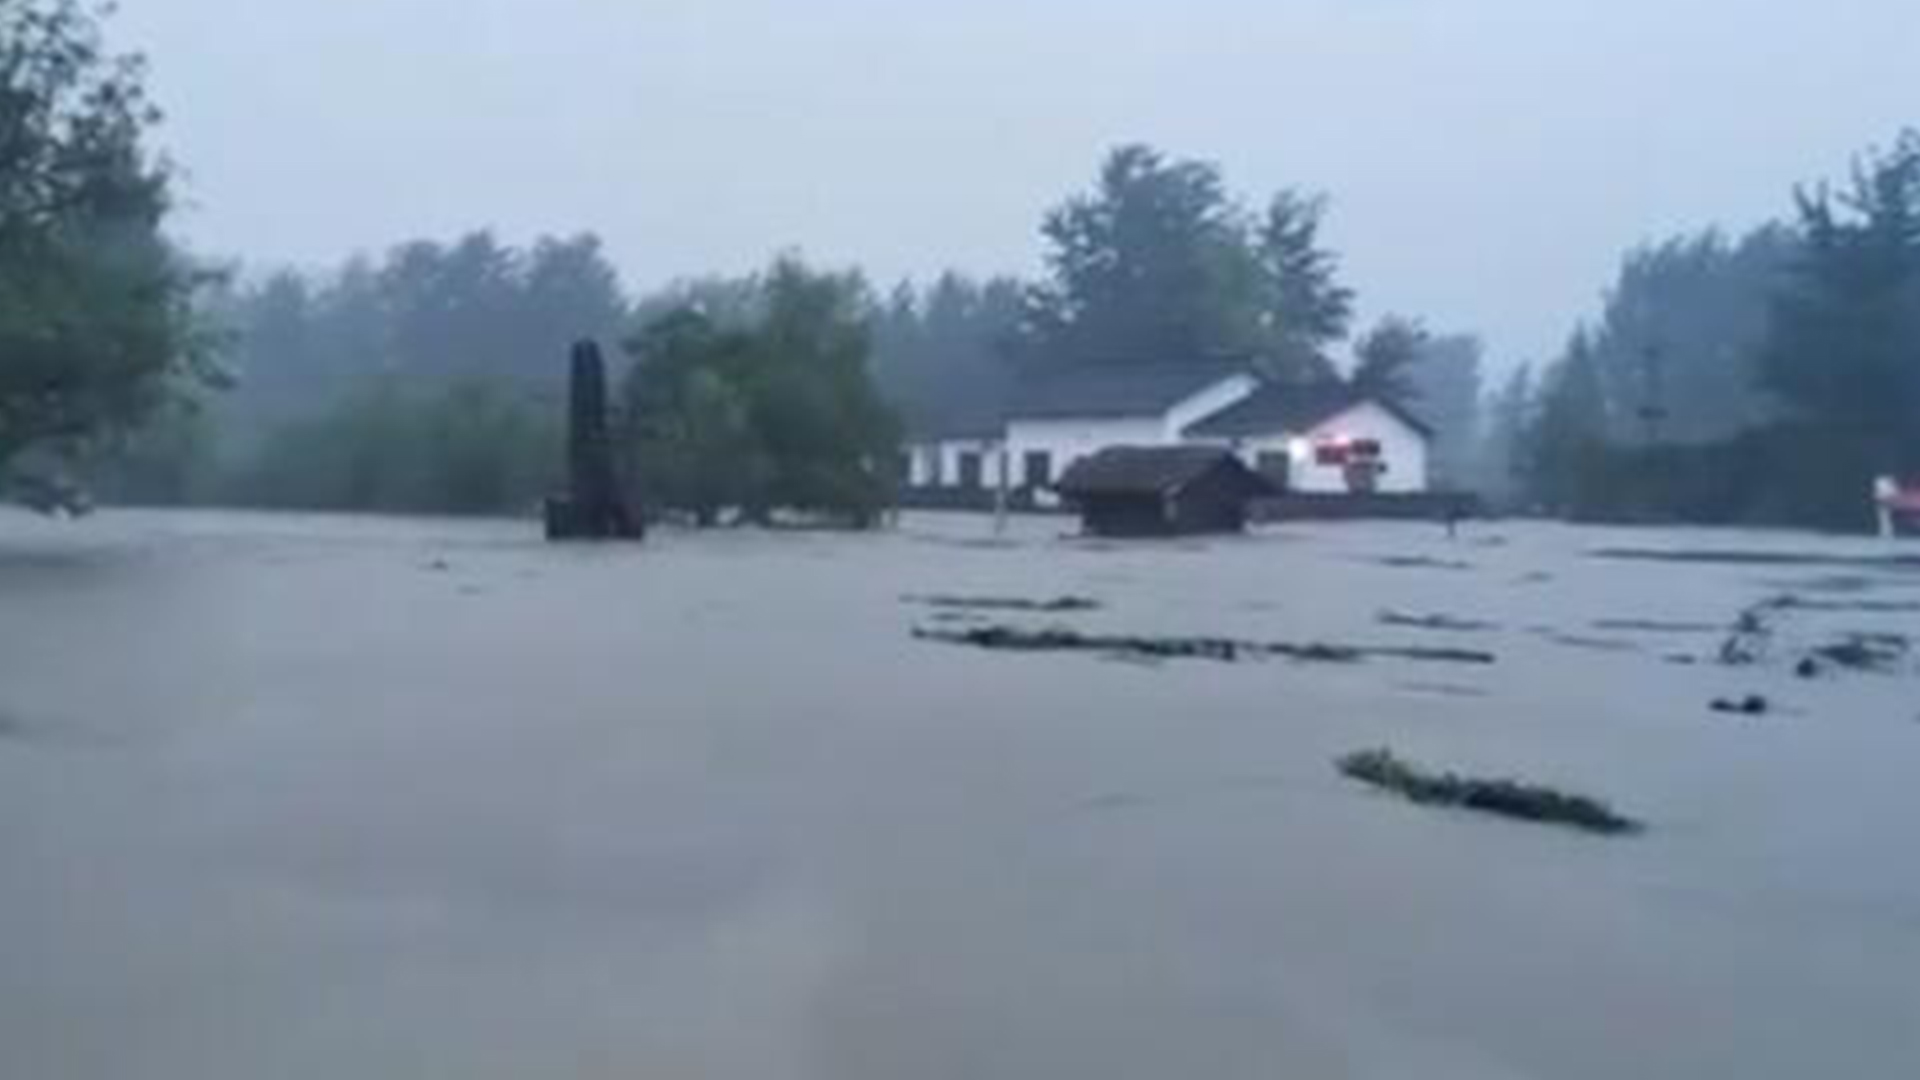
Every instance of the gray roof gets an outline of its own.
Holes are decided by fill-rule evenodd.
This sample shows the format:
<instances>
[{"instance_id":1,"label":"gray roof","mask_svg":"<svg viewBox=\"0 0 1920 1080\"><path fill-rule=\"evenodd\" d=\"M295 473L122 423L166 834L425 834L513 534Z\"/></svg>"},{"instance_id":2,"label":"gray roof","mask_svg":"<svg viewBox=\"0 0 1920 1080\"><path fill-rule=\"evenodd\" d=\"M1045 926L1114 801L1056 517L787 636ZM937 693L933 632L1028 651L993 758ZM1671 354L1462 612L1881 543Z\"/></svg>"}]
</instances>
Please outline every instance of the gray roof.
<instances>
[{"instance_id":1,"label":"gray roof","mask_svg":"<svg viewBox=\"0 0 1920 1080\"><path fill-rule=\"evenodd\" d=\"M1084 362L1036 370L1014 388L1014 398L1006 410L1007 417L1018 419L1158 416L1227 378L1252 372L1245 359L1206 358L1180 362Z\"/></svg>"},{"instance_id":2,"label":"gray roof","mask_svg":"<svg viewBox=\"0 0 1920 1080\"><path fill-rule=\"evenodd\" d=\"M1005 424L1001 409L997 406L979 401L965 401L941 406L923 401L905 403L897 406L911 441L992 440L1002 437Z\"/></svg>"},{"instance_id":3,"label":"gray roof","mask_svg":"<svg viewBox=\"0 0 1920 1080\"><path fill-rule=\"evenodd\" d=\"M1328 382L1313 384L1269 384L1248 398L1189 427L1185 433L1188 437L1239 438L1282 433L1303 434L1360 405L1374 402L1424 435L1432 436L1431 428L1412 414L1392 403L1371 398L1341 383Z\"/></svg>"},{"instance_id":4,"label":"gray roof","mask_svg":"<svg viewBox=\"0 0 1920 1080\"><path fill-rule=\"evenodd\" d=\"M1055 487L1068 498L1108 495L1163 495L1173 493L1220 468L1230 469L1245 482L1249 494L1270 493L1271 485L1229 452L1216 448L1183 446L1109 448L1075 463Z\"/></svg>"}]
</instances>

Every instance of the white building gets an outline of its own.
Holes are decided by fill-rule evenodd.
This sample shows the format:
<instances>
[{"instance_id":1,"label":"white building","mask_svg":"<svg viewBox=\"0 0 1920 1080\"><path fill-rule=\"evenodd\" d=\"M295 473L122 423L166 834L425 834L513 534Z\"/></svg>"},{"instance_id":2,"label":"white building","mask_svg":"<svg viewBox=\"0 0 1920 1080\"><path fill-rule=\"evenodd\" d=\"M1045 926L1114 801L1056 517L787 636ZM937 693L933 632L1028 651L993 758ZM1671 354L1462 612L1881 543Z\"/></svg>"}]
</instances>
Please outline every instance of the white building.
<instances>
[{"instance_id":1,"label":"white building","mask_svg":"<svg viewBox=\"0 0 1920 1080\"><path fill-rule=\"evenodd\" d=\"M1431 430L1416 418L1389 403L1368 399L1339 384L1309 387L1270 386L1186 429L1186 441L1230 448L1289 492L1308 494L1343 494L1367 488L1382 494L1421 494L1430 491Z\"/></svg>"},{"instance_id":2,"label":"white building","mask_svg":"<svg viewBox=\"0 0 1920 1080\"><path fill-rule=\"evenodd\" d=\"M1181 364L1114 363L1058 369L1025 383L1001 415L921 434L910 447L909 484L915 491L956 496L1005 488L1044 503L1051 501L1050 488L1076 462L1111 447L1194 445L1228 447L1287 491L1340 494L1369 488L1389 495L1427 492L1431 432L1417 420L1389 404L1368 400L1337 384L1293 388L1263 382L1242 362L1196 362Z\"/></svg>"}]
</instances>

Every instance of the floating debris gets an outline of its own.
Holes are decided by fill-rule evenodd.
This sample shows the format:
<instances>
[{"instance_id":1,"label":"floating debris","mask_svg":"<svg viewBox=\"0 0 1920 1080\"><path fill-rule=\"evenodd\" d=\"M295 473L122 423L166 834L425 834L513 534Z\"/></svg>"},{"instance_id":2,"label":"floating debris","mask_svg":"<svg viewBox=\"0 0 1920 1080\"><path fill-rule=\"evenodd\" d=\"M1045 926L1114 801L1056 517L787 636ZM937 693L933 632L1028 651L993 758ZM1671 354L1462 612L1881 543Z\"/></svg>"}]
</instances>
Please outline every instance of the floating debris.
<instances>
[{"instance_id":1,"label":"floating debris","mask_svg":"<svg viewBox=\"0 0 1920 1080\"><path fill-rule=\"evenodd\" d=\"M1801 662L1796 671L1804 678L1816 677L1825 670L1836 669L1875 673L1887 673L1897 670L1905 664L1912 651L1912 644L1905 636L1896 634L1853 634L1841 641L1815 649Z\"/></svg>"},{"instance_id":2,"label":"floating debris","mask_svg":"<svg viewBox=\"0 0 1920 1080\"><path fill-rule=\"evenodd\" d=\"M1632 653L1641 651L1640 646L1633 642L1568 633L1551 628L1535 629L1536 636L1551 643L1567 647L1599 652L1620 653Z\"/></svg>"},{"instance_id":3,"label":"floating debris","mask_svg":"<svg viewBox=\"0 0 1920 1080\"><path fill-rule=\"evenodd\" d=\"M1685 634L1692 633L1715 633L1726 629L1722 624L1710 622L1674 621L1629 618L1596 620L1590 625L1597 630L1611 632L1635 632Z\"/></svg>"},{"instance_id":4,"label":"floating debris","mask_svg":"<svg viewBox=\"0 0 1920 1080\"><path fill-rule=\"evenodd\" d=\"M1445 560L1427 556L1387 556L1370 560L1379 565L1396 569L1424 569L1454 571L1471 571L1475 566L1470 562L1455 560Z\"/></svg>"},{"instance_id":5,"label":"floating debris","mask_svg":"<svg viewBox=\"0 0 1920 1080\"><path fill-rule=\"evenodd\" d=\"M1395 688L1407 693L1461 699L1483 699L1490 696L1488 692L1482 688L1443 683L1407 682L1395 684Z\"/></svg>"},{"instance_id":6,"label":"floating debris","mask_svg":"<svg viewBox=\"0 0 1920 1080\"><path fill-rule=\"evenodd\" d=\"M1855 573L1851 574L1833 574L1784 583L1784 588L1831 594L1854 595L1870 592L1880 583L1874 578Z\"/></svg>"},{"instance_id":7,"label":"floating debris","mask_svg":"<svg viewBox=\"0 0 1920 1080\"><path fill-rule=\"evenodd\" d=\"M1624 548L1610 548L1591 551L1589 557L1612 560L1744 566L1832 567L1877 570L1920 570L1920 556L1847 556L1795 553L1707 549L1703 550L1667 550Z\"/></svg>"},{"instance_id":8,"label":"floating debris","mask_svg":"<svg viewBox=\"0 0 1920 1080\"><path fill-rule=\"evenodd\" d=\"M1497 656L1487 651L1439 648L1356 646L1320 643L1258 642L1216 637L1156 637L1086 634L1064 628L1031 629L1000 625L965 628L915 628L915 639L993 650L1024 652L1084 652L1153 659L1190 659L1229 663L1274 658L1305 662L1350 664L1372 659L1399 659L1412 661L1491 665L1497 663Z\"/></svg>"},{"instance_id":9,"label":"floating debris","mask_svg":"<svg viewBox=\"0 0 1920 1080\"><path fill-rule=\"evenodd\" d=\"M1792 669L1802 679L1812 679L1834 671L1893 673L1904 669L1915 652L1912 640L1901 633L1850 633L1831 643L1801 652ZM1787 614L1801 611L1858 610L1851 607L1837 608L1822 601L1809 601L1790 594L1767 599L1743 611L1719 649L1719 663L1728 666L1752 666L1765 663L1775 655L1780 620Z\"/></svg>"},{"instance_id":10,"label":"floating debris","mask_svg":"<svg viewBox=\"0 0 1920 1080\"><path fill-rule=\"evenodd\" d=\"M1093 798L1084 803L1082 808L1088 811L1106 813L1143 809L1153 806L1153 800L1143 795L1129 792L1120 792Z\"/></svg>"},{"instance_id":11,"label":"floating debris","mask_svg":"<svg viewBox=\"0 0 1920 1080\"><path fill-rule=\"evenodd\" d=\"M1774 597L1760 602L1741 612L1728 636L1723 640L1719 652L1720 663L1727 666L1753 666L1764 662L1771 652L1775 634L1775 621L1778 614L1791 608L1792 597Z\"/></svg>"},{"instance_id":12,"label":"floating debris","mask_svg":"<svg viewBox=\"0 0 1920 1080\"><path fill-rule=\"evenodd\" d=\"M1769 699L1761 695L1756 694L1736 699L1716 699L1710 706L1715 713L1753 717L1765 716L1772 712L1772 705Z\"/></svg>"},{"instance_id":13,"label":"floating debris","mask_svg":"<svg viewBox=\"0 0 1920 1080\"><path fill-rule=\"evenodd\" d=\"M1488 780L1428 771L1399 758L1389 750L1382 749L1352 754L1340 760L1338 767L1346 777L1404 797L1418 805L1469 810L1523 821L1564 826L1601 835L1627 835L1643 832L1643 824L1619 814L1605 803L1592 798L1510 780Z\"/></svg>"},{"instance_id":14,"label":"floating debris","mask_svg":"<svg viewBox=\"0 0 1920 1080\"><path fill-rule=\"evenodd\" d=\"M995 650L1033 652L1092 652L1162 659L1196 659L1232 663L1262 655L1278 655L1278 648L1225 638L1198 637L1158 638L1115 635L1090 635L1064 628L1032 629L996 625L962 629L915 629L916 639ZM1357 662L1361 657L1357 651L1324 646L1289 647L1291 658L1327 662Z\"/></svg>"},{"instance_id":15,"label":"floating debris","mask_svg":"<svg viewBox=\"0 0 1920 1080\"><path fill-rule=\"evenodd\" d=\"M1827 613L1892 614L1920 613L1920 601L1826 600L1812 600L1796 597L1788 597L1785 603L1791 610Z\"/></svg>"},{"instance_id":16,"label":"floating debris","mask_svg":"<svg viewBox=\"0 0 1920 1080\"><path fill-rule=\"evenodd\" d=\"M941 595L911 595L901 598L904 603L953 611L1027 612L1053 614L1081 613L1100 610L1103 606L1099 601L1079 596L1066 596L1045 600L1037 600L1008 597L976 597Z\"/></svg>"},{"instance_id":17,"label":"floating debris","mask_svg":"<svg viewBox=\"0 0 1920 1080\"><path fill-rule=\"evenodd\" d=\"M1467 649L1415 647L1364 647L1359 650L1364 657L1406 660L1420 662L1453 663L1487 666L1498 663L1498 657L1490 651Z\"/></svg>"},{"instance_id":18,"label":"floating debris","mask_svg":"<svg viewBox=\"0 0 1920 1080\"><path fill-rule=\"evenodd\" d=\"M1497 624L1484 621L1468 619L1442 614L1417 615L1388 610L1378 614L1378 622L1383 626L1444 632L1460 632L1464 633L1485 632L1499 629Z\"/></svg>"}]
</instances>

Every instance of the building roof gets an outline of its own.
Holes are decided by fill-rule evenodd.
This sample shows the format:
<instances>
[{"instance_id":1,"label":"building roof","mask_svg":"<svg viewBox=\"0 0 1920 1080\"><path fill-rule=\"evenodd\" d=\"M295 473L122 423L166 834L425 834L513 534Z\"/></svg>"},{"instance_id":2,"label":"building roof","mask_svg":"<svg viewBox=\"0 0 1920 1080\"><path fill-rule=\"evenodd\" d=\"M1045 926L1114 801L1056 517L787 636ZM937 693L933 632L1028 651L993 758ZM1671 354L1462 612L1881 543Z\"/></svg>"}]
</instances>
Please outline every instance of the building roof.
<instances>
[{"instance_id":1,"label":"building roof","mask_svg":"<svg viewBox=\"0 0 1920 1080\"><path fill-rule=\"evenodd\" d=\"M1406 410L1390 402L1372 398L1336 381L1312 384L1269 384L1244 400L1204 419L1188 428L1184 434L1191 437L1238 438L1279 433L1304 434L1356 407L1370 403L1375 403L1421 434L1430 437L1434 434L1431 427Z\"/></svg>"},{"instance_id":2,"label":"building roof","mask_svg":"<svg viewBox=\"0 0 1920 1080\"><path fill-rule=\"evenodd\" d=\"M1271 492L1271 485L1229 452L1216 448L1187 446L1113 447L1076 462L1056 486L1059 493L1073 499L1106 495L1165 495L1174 493L1219 469L1226 468L1243 478L1251 495Z\"/></svg>"},{"instance_id":3,"label":"building roof","mask_svg":"<svg viewBox=\"0 0 1920 1080\"><path fill-rule=\"evenodd\" d=\"M1077 417L1122 417L1161 416L1183 402L1231 377L1252 373L1248 362L1238 358L1202 358L1181 362L1138 362L1128 361L1082 362L1037 370L1015 386L1006 414L1011 419L1043 419Z\"/></svg>"},{"instance_id":4,"label":"building roof","mask_svg":"<svg viewBox=\"0 0 1920 1080\"><path fill-rule=\"evenodd\" d=\"M896 406L911 442L936 442L970 440L995 440L1003 437L1005 422L1001 408L996 404L978 400L938 404L924 401L907 402Z\"/></svg>"}]
</instances>

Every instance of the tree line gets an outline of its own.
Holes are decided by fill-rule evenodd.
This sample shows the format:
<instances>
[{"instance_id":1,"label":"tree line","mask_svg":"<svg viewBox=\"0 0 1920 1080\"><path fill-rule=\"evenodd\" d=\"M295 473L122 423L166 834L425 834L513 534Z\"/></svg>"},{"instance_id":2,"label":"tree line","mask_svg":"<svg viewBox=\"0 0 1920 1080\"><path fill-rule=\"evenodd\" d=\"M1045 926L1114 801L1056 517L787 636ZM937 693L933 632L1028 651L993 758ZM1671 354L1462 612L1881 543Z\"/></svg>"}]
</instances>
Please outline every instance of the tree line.
<instances>
[{"instance_id":1,"label":"tree line","mask_svg":"<svg viewBox=\"0 0 1920 1080\"><path fill-rule=\"evenodd\" d=\"M1575 332L1563 354L1538 374L1520 370L1491 402L1492 454L1515 505L1558 516L1597 519L1864 528L1872 517L1867 493L1875 476L1920 474L1920 132L1909 131L1886 149L1864 153L1845 182L1801 188L1790 217L1732 239L1714 231L1664 242L1629 255L1597 321Z\"/></svg>"},{"instance_id":2,"label":"tree line","mask_svg":"<svg viewBox=\"0 0 1920 1080\"><path fill-rule=\"evenodd\" d=\"M1343 377L1333 347L1349 333L1354 298L1318 237L1324 200L1284 191L1256 216L1230 196L1216 167L1128 146L1113 152L1091 191L1068 200L1045 221L1054 269L1039 283L944 274L925 286L903 283L881 296L859 273L818 271L786 256L761 275L689 280L630 299L595 237L546 238L517 249L482 231L445 244L418 240L323 273L230 274L200 293L199 307L219 340L232 386L161 412L98 458L93 476L109 496L131 501L343 510L497 513L529 508L558 481L560 356L580 333L619 343L631 369L619 399L627 472L651 503L700 523L768 520L775 507L866 523L893 498L901 437L993 423L1035 364L1248 359L1273 379L1309 382ZM1434 338L1412 319L1389 318L1354 341L1350 379L1364 390L1424 407L1462 446L1455 456L1464 477L1478 393L1479 345L1469 337Z\"/></svg>"}]
</instances>

